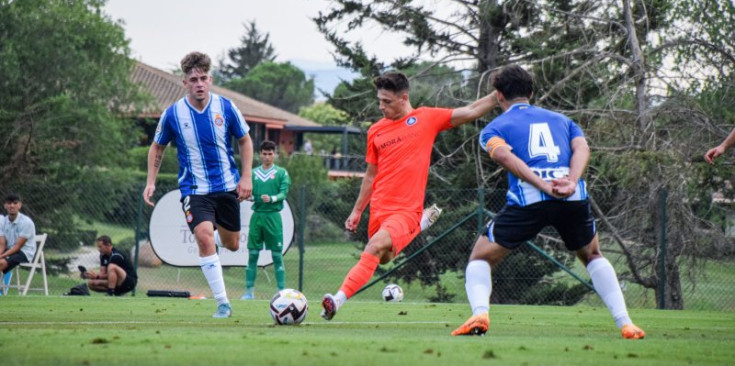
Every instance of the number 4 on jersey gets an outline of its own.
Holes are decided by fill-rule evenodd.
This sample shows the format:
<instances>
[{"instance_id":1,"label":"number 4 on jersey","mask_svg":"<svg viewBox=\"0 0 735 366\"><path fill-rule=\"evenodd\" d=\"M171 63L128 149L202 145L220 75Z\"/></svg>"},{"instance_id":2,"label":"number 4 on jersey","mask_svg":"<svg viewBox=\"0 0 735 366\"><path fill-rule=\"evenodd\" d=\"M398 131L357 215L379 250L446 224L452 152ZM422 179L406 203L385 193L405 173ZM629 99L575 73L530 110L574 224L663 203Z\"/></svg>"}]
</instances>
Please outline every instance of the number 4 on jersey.
<instances>
[{"instance_id":1,"label":"number 4 on jersey","mask_svg":"<svg viewBox=\"0 0 735 366\"><path fill-rule=\"evenodd\" d=\"M557 162L560 153L560 149L554 142L548 123L534 123L530 125L529 140L529 154L531 158L539 156L546 156L548 162Z\"/></svg>"}]
</instances>

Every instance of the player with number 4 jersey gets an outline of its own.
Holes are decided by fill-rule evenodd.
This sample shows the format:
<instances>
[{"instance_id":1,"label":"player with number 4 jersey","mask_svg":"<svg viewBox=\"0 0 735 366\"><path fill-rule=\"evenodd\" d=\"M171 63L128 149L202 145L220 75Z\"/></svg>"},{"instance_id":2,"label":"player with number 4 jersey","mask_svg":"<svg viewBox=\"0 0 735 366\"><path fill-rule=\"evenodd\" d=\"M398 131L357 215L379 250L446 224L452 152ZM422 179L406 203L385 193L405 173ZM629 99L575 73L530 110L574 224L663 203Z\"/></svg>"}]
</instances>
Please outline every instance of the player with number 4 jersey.
<instances>
[{"instance_id":1,"label":"player with number 4 jersey","mask_svg":"<svg viewBox=\"0 0 735 366\"><path fill-rule=\"evenodd\" d=\"M645 337L645 332L633 324L629 316L614 268L601 253L595 225L582 176L589 159L589 148L580 127L564 115L530 105L533 83L531 75L519 66L513 65L502 68L492 76L499 105L504 112L483 129L480 136L481 146L497 164L508 170L507 204L489 223L474 245L466 270L466 290L473 315L463 324L453 331L451 335L484 335L490 326L489 303L492 286L491 269L513 250L527 241L533 240L542 229L548 226L554 227L561 237L567 249L574 252L586 267L595 289L608 308L623 337L627 339L639 339Z\"/></svg>"},{"instance_id":2,"label":"player with number 4 jersey","mask_svg":"<svg viewBox=\"0 0 735 366\"><path fill-rule=\"evenodd\" d=\"M580 127L565 115L551 111L525 103L516 103L484 128L480 134L480 144L490 155L497 147L505 145L537 175L543 180L547 181L568 176L572 150L569 142L584 135ZM520 179L509 171L507 199L508 205L525 206L541 201L554 200L559 198L546 194L533 185ZM574 193L563 200L585 200L587 196L584 180L579 178Z\"/></svg>"}]
</instances>

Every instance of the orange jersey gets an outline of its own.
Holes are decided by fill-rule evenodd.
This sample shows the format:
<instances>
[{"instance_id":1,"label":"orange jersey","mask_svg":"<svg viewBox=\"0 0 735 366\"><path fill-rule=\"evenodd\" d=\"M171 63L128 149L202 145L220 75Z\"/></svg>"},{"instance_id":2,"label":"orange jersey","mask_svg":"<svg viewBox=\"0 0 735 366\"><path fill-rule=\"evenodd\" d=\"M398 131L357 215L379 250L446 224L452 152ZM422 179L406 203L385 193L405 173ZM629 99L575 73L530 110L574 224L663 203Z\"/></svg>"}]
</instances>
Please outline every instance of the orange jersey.
<instances>
[{"instance_id":1,"label":"orange jersey","mask_svg":"<svg viewBox=\"0 0 735 366\"><path fill-rule=\"evenodd\" d=\"M368 129L368 140L366 162L377 166L377 173L373 183L373 190L370 203L372 211L399 211L422 212L433 144L437 135L441 132L452 127L450 123L453 109L423 107L413 110L400 120L381 119Z\"/></svg>"}]
</instances>

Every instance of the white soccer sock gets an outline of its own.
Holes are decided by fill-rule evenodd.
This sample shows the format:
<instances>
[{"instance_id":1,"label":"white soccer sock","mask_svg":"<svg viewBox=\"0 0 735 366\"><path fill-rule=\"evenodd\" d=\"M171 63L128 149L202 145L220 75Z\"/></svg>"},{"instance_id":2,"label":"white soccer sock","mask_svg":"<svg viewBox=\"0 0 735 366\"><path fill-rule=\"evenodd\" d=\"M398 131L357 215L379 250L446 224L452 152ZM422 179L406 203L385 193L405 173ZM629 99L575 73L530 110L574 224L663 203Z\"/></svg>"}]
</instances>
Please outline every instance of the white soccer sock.
<instances>
[{"instance_id":1,"label":"white soccer sock","mask_svg":"<svg viewBox=\"0 0 735 366\"><path fill-rule=\"evenodd\" d=\"M340 290L333 297L335 301L336 308L338 309L347 301L347 297L345 293L344 292Z\"/></svg>"},{"instance_id":2,"label":"white soccer sock","mask_svg":"<svg viewBox=\"0 0 735 366\"><path fill-rule=\"evenodd\" d=\"M225 303L229 303L226 292L220 260L217 254L215 254L208 257L199 257L200 266L212 292L214 297L217 301L218 305Z\"/></svg>"},{"instance_id":3,"label":"white soccer sock","mask_svg":"<svg viewBox=\"0 0 735 366\"><path fill-rule=\"evenodd\" d=\"M622 328L623 325L632 323L629 317L623 295L614 269L608 260L604 257L595 259L588 263L587 270L591 279L595 289L602 300L608 308L618 328Z\"/></svg>"},{"instance_id":4,"label":"white soccer sock","mask_svg":"<svg viewBox=\"0 0 735 366\"><path fill-rule=\"evenodd\" d=\"M466 282L465 286L468 298L473 314L476 315L488 312L489 310L490 295L492 290L491 273L491 268L488 262L484 260L473 260L468 263L466 270Z\"/></svg>"}]
</instances>

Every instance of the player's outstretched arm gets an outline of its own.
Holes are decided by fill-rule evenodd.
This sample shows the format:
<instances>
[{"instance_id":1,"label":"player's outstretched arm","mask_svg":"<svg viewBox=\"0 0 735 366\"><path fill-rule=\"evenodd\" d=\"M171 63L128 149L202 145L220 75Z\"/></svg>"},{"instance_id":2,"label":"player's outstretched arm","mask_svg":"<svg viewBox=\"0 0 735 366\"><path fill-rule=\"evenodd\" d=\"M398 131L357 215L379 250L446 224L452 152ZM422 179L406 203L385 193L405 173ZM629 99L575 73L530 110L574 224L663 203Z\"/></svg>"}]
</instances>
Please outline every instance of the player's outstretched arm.
<instances>
[{"instance_id":1,"label":"player's outstretched arm","mask_svg":"<svg viewBox=\"0 0 735 366\"><path fill-rule=\"evenodd\" d=\"M735 144L735 129L733 129L725 140L723 140L721 144L708 150L704 156L705 161L711 164L714 164L714 160L721 155L731 147Z\"/></svg>"},{"instance_id":2,"label":"player's outstretched arm","mask_svg":"<svg viewBox=\"0 0 735 366\"><path fill-rule=\"evenodd\" d=\"M467 106L454 109L452 114L451 121L452 126L456 127L465 123L476 120L488 113L495 107L499 106L499 104L496 91L493 92L479 99Z\"/></svg>"},{"instance_id":3,"label":"player's outstretched arm","mask_svg":"<svg viewBox=\"0 0 735 366\"><path fill-rule=\"evenodd\" d=\"M361 185L360 192L351 213L345 222L345 229L349 231L355 232L361 218L362 213L370 201L373 190L373 182L377 173L377 166L368 162L366 171Z\"/></svg>"},{"instance_id":4,"label":"player's outstretched arm","mask_svg":"<svg viewBox=\"0 0 735 366\"><path fill-rule=\"evenodd\" d=\"M151 198L155 190L155 182L161 166L164 152L166 148L166 145L161 145L155 142L153 142L150 147L147 160L148 161L146 187L143 192L143 198L146 204L147 204L153 208L154 204Z\"/></svg>"}]
</instances>

